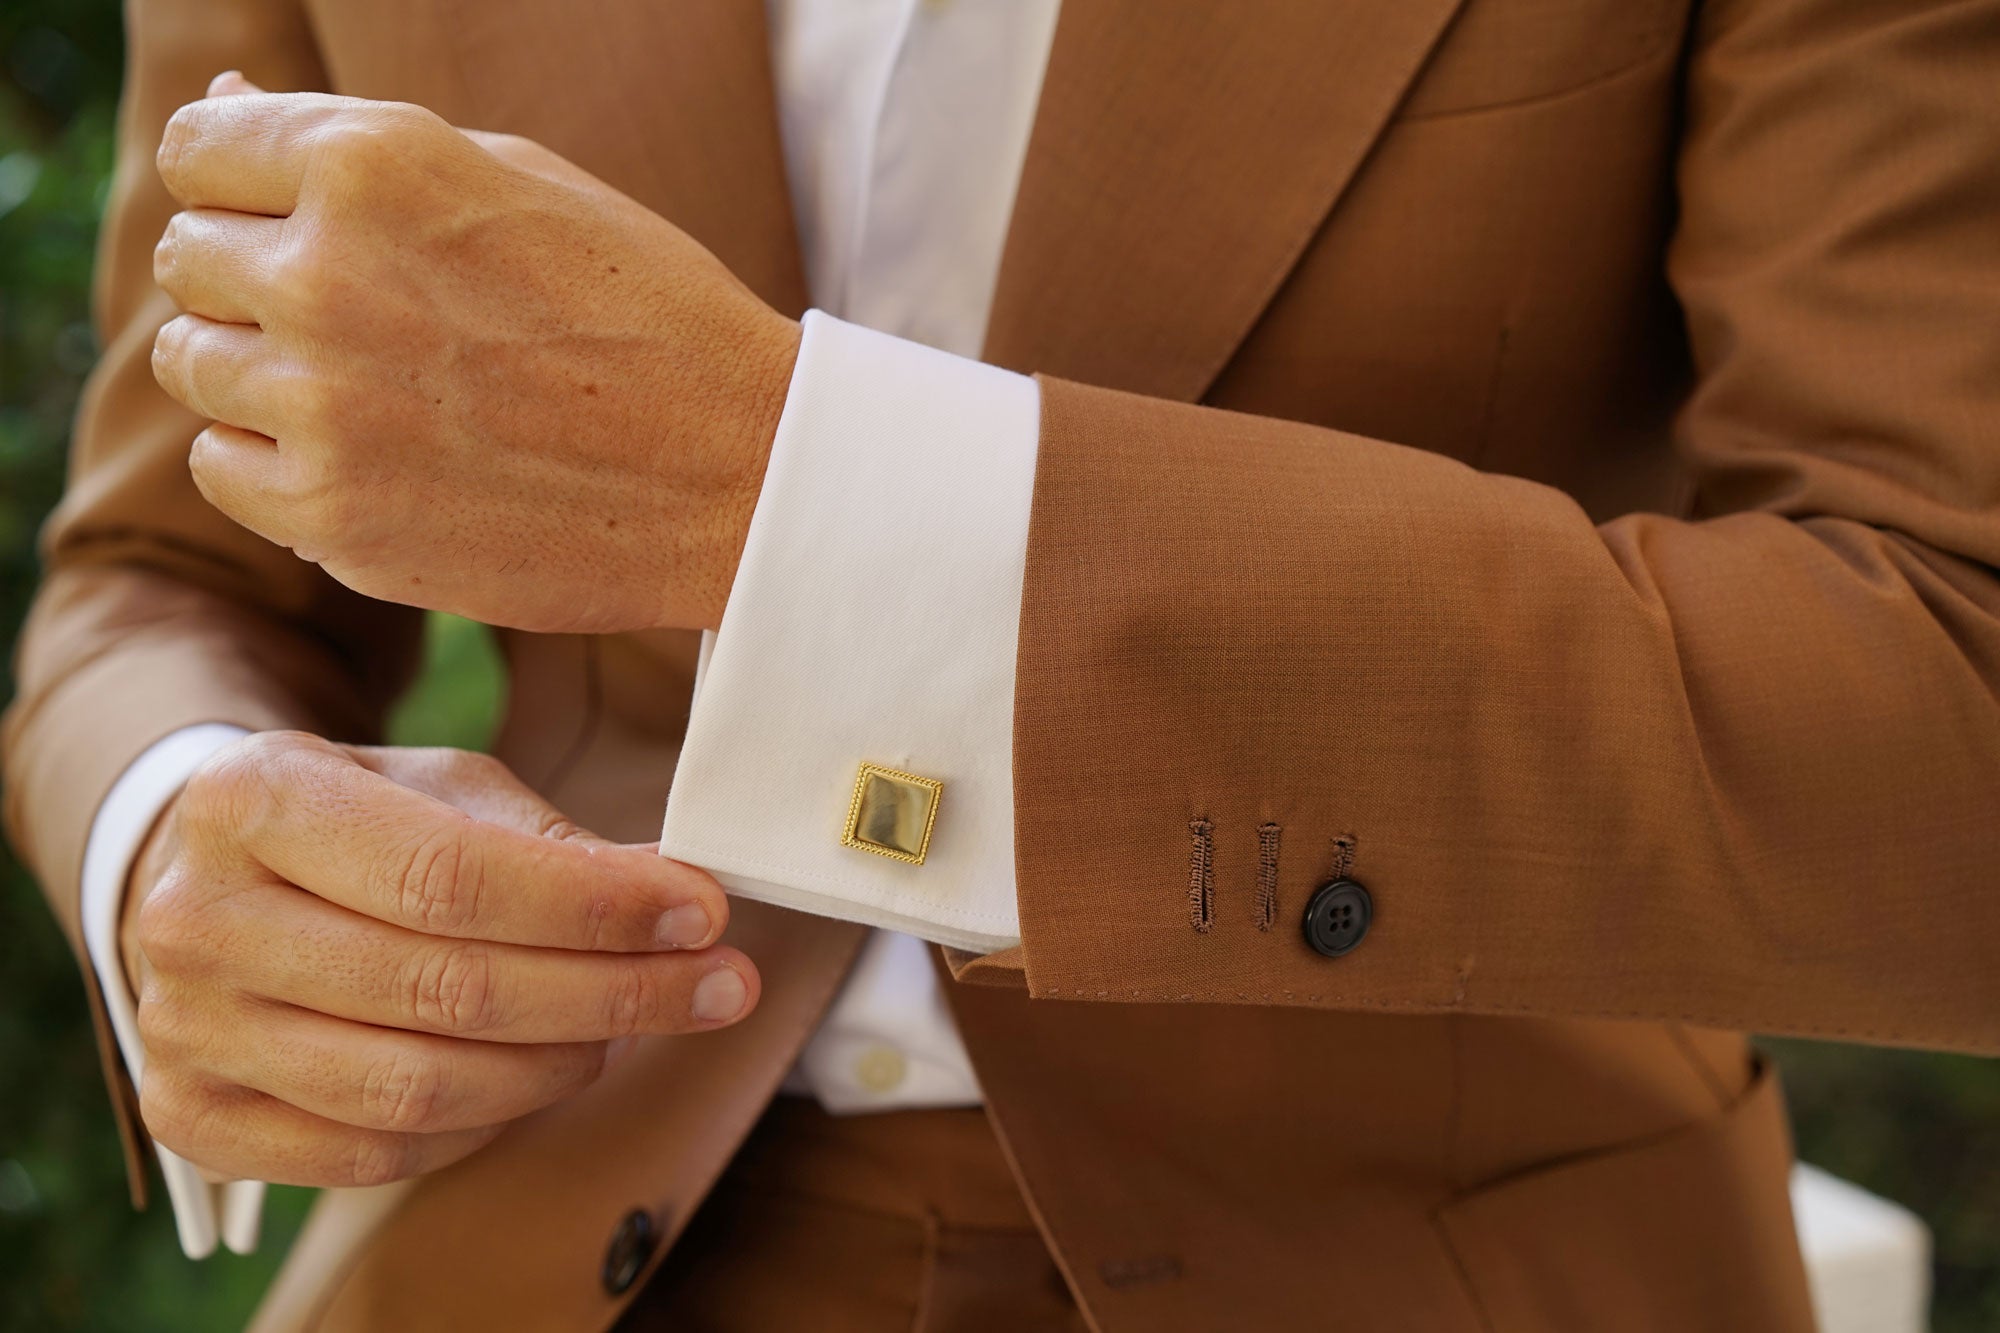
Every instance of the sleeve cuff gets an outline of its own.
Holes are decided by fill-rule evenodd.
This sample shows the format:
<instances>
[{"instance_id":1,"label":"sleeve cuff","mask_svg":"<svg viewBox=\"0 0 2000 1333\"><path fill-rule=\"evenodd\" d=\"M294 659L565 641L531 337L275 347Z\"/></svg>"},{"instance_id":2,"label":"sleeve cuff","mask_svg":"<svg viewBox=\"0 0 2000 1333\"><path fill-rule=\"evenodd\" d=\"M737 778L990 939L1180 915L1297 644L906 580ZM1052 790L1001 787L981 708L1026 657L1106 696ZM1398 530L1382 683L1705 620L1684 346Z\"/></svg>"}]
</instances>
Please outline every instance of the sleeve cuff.
<instances>
[{"instance_id":1,"label":"sleeve cuff","mask_svg":"<svg viewBox=\"0 0 2000 1333\"><path fill-rule=\"evenodd\" d=\"M109 790L93 821L85 852L80 885L83 938L126 1069L135 1087L141 1084L145 1057L136 1026L136 1004L125 977L118 945L125 886L132 864L158 816L197 768L218 750L247 733L243 728L222 724L201 724L173 732L144 751ZM235 1253L248 1254L256 1248L265 1183L246 1180L211 1186L194 1165L154 1143L183 1251L191 1258L207 1257L219 1241Z\"/></svg>"},{"instance_id":2,"label":"sleeve cuff","mask_svg":"<svg viewBox=\"0 0 2000 1333\"><path fill-rule=\"evenodd\" d=\"M1039 389L1033 380L809 312L803 342L721 631L705 639L690 721L666 813L661 852L705 867L742 897L893 929L982 954L1019 942L1014 880L1012 726L1018 624L1039 428ZM909 864L842 843L861 765L872 764L943 783L922 864Z\"/></svg>"}]
</instances>

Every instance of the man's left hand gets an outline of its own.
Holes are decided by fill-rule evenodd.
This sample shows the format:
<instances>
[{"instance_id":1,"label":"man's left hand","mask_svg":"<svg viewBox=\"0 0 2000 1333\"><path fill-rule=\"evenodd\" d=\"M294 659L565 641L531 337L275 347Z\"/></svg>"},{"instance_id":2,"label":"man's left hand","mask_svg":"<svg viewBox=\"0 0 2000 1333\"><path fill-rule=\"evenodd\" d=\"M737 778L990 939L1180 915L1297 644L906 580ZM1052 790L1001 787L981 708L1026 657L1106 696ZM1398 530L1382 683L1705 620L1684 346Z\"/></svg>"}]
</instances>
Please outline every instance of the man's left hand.
<instances>
[{"instance_id":1,"label":"man's left hand","mask_svg":"<svg viewBox=\"0 0 2000 1333\"><path fill-rule=\"evenodd\" d=\"M170 119L158 156L161 175L181 206L156 250L156 279L186 313L164 325L155 344L154 374L173 397L215 423L196 438L189 461L199 489L224 513L367 595L546 633L718 625L738 561L797 353L798 325L763 304L712 255L662 218L544 148L516 138L461 132L422 108L315 94L264 94L232 73Z\"/></svg>"}]
</instances>

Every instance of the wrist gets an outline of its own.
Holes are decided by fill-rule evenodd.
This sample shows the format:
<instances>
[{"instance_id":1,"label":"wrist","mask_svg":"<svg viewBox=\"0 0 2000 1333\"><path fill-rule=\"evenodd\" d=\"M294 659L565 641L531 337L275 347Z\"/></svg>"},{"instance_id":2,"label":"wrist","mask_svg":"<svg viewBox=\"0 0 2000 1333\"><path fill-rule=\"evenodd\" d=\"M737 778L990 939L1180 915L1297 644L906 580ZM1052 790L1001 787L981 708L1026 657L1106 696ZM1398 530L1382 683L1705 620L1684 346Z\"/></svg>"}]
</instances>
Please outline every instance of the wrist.
<instances>
[{"instance_id":1,"label":"wrist","mask_svg":"<svg viewBox=\"0 0 2000 1333\"><path fill-rule=\"evenodd\" d=\"M748 536L800 348L802 332L799 322L766 310L733 364L733 395L739 405L733 413L739 423L737 441L714 508L708 567L712 570L698 608L697 628L718 629Z\"/></svg>"}]
</instances>

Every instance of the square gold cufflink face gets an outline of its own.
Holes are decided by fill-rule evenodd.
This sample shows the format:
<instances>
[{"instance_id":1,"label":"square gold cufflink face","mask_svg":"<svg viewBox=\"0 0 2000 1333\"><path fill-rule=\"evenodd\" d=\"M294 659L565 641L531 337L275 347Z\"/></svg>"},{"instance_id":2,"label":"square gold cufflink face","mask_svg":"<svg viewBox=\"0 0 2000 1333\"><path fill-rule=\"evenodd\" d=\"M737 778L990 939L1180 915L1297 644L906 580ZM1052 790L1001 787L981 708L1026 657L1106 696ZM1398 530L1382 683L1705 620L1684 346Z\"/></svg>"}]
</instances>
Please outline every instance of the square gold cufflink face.
<instances>
[{"instance_id":1,"label":"square gold cufflink face","mask_svg":"<svg viewBox=\"0 0 2000 1333\"><path fill-rule=\"evenodd\" d=\"M924 863L942 792L942 782L867 763L860 766L841 844L917 865Z\"/></svg>"}]
</instances>

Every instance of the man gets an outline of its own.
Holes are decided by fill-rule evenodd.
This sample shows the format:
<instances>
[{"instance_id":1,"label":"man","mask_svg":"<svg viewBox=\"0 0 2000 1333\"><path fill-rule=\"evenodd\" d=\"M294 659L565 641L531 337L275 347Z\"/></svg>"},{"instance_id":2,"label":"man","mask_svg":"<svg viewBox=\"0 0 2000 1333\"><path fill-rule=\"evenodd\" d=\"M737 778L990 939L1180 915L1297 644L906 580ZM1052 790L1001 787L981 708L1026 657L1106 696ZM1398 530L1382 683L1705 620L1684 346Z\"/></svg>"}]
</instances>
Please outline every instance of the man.
<instances>
[{"instance_id":1,"label":"man","mask_svg":"<svg viewBox=\"0 0 2000 1333\"><path fill-rule=\"evenodd\" d=\"M1743 1030L2000 1050L1995 794L2000 792L2000 357L1993 334L2000 141L1986 108L2000 52L1994 7L1890 0L1406 0L1315 5L934 4L611 5L139 0L102 284L108 356L93 386L7 733L11 823L90 966L121 1101L157 1141L189 1242L250 1244L260 1179L330 1185L260 1327L1803 1329L1811 1323L1788 1207L1783 1106ZM513 689L496 762L363 746L411 668L417 606L504 625Z\"/></svg>"}]
</instances>

